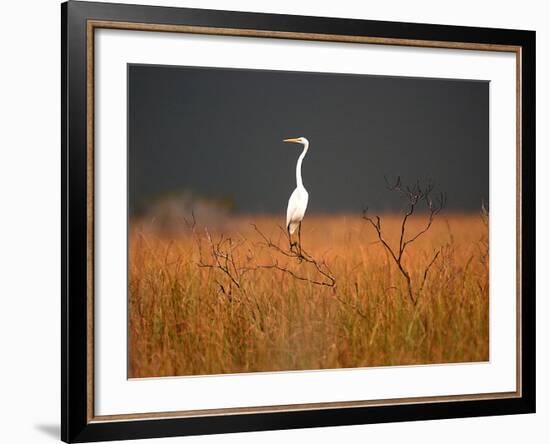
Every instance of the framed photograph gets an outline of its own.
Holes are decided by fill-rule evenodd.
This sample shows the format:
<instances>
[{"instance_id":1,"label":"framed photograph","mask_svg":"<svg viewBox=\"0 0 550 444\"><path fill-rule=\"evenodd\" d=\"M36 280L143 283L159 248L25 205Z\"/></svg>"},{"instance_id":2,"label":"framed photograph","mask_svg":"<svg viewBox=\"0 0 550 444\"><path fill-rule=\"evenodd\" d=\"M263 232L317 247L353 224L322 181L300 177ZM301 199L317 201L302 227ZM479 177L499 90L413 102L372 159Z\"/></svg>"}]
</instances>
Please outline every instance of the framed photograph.
<instances>
[{"instance_id":1,"label":"framed photograph","mask_svg":"<svg viewBox=\"0 0 550 444\"><path fill-rule=\"evenodd\" d=\"M62 440L81 442L535 412L535 32L525 31L68 1L62 5Z\"/></svg>"}]
</instances>

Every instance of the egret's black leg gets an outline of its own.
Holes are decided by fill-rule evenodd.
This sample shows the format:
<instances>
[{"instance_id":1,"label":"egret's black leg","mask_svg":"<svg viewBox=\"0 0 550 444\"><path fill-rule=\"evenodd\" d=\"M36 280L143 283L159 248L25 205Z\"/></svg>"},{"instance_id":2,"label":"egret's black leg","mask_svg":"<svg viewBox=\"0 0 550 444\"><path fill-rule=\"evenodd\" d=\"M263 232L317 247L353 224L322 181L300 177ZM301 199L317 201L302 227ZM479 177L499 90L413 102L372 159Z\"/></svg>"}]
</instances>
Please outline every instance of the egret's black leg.
<instances>
[{"instance_id":1,"label":"egret's black leg","mask_svg":"<svg viewBox=\"0 0 550 444\"><path fill-rule=\"evenodd\" d=\"M291 237L290 229L290 225L291 224L287 225L287 232L289 243L289 250L292 251L293 245Z\"/></svg>"},{"instance_id":2,"label":"egret's black leg","mask_svg":"<svg viewBox=\"0 0 550 444\"><path fill-rule=\"evenodd\" d=\"M298 247L299 253L301 256L302 252L301 237L301 223L300 221L298 228Z\"/></svg>"}]
</instances>

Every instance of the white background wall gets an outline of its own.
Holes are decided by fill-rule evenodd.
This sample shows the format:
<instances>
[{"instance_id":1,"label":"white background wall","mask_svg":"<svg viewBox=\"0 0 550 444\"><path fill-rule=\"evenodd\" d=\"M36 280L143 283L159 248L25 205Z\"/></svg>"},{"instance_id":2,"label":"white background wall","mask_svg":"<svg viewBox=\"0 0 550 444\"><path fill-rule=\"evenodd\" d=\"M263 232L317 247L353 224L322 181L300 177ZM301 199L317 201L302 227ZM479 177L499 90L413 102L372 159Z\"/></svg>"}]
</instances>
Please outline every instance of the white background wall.
<instances>
[{"instance_id":1,"label":"white background wall","mask_svg":"<svg viewBox=\"0 0 550 444\"><path fill-rule=\"evenodd\" d=\"M58 0L29 0L3 2L0 47L0 425L0 441L8 443L31 443L54 442L59 435L60 311L60 52L60 14ZM344 0L326 2L281 0L260 2L251 0L156 1L150 0L149 4L400 21L527 29L537 30L537 246L537 290L538 414L532 415L328 428L158 440L153 442L181 442L192 443L319 442L453 443L490 441L502 443L523 441L548 443L550 414L550 348L547 343L550 327L545 318L550 306L548 299L550 286L544 275L550 264L543 252L550 249L550 237L544 226L550 223L549 198L550 176L544 172L550 165L549 143L550 97L550 14L542 1L531 0L513 1L506 0L445 2L434 0L364 2Z\"/></svg>"}]
</instances>

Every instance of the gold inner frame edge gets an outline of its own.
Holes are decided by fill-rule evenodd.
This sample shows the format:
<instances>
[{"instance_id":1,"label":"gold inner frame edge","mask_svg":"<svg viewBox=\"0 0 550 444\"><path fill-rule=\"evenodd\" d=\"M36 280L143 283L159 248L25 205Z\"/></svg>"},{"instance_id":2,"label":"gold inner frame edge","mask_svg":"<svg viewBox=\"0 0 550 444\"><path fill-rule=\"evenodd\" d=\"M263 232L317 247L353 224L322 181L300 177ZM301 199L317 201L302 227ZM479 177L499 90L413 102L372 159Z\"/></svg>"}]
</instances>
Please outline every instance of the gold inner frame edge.
<instances>
[{"instance_id":1,"label":"gold inner frame edge","mask_svg":"<svg viewBox=\"0 0 550 444\"><path fill-rule=\"evenodd\" d=\"M125 22L121 21L88 20L86 52L87 68L87 148L87 328L87 423L168 418L176 418L297 411L413 404L515 398L522 396L521 298L521 229L522 221L521 206L522 110L521 106L522 92L522 46L510 45L390 38L259 30ZM95 28L141 31L188 33L193 34L317 41L431 48L454 49L515 53L516 59L516 268L516 392L506 392L441 396L431 396L378 400L346 401L249 407L239 407L199 410L190 410L166 412L151 412L95 416L94 411L94 239L94 44Z\"/></svg>"}]
</instances>

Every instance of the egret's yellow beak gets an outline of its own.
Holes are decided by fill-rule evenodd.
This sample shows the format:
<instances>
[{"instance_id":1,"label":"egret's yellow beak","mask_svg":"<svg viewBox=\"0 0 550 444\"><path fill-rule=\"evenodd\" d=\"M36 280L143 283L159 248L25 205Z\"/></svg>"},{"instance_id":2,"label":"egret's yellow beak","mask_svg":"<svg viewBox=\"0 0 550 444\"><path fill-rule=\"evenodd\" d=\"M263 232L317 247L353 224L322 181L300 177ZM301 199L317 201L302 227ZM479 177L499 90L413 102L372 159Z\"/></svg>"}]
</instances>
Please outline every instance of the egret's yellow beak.
<instances>
[{"instance_id":1,"label":"egret's yellow beak","mask_svg":"<svg viewBox=\"0 0 550 444\"><path fill-rule=\"evenodd\" d=\"M300 142L298 138L291 138L287 139L284 139L283 142L289 142L296 143L300 143Z\"/></svg>"}]
</instances>

